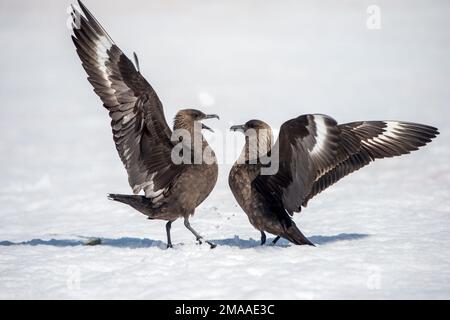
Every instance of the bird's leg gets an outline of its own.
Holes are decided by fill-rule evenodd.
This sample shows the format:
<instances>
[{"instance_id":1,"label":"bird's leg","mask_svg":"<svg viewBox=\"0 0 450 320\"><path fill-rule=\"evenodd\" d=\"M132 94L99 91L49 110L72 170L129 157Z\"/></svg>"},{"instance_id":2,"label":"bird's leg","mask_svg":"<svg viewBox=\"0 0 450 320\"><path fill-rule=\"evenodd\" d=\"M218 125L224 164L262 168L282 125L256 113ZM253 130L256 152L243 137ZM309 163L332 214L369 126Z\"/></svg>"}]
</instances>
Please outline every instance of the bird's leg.
<instances>
[{"instance_id":1,"label":"bird's leg","mask_svg":"<svg viewBox=\"0 0 450 320\"><path fill-rule=\"evenodd\" d=\"M280 238L280 236L276 236L278 237L274 238L273 242L272 240L272 245L275 245L278 241Z\"/></svg>"},{"instance_id":2,"label":"bird's leg","mask_svg":"<svg viewBox=\"0 0 450 320\"><path fill-rule=\"evenodd\" d=\"M192 232L196 238L196 240L200 243L198 244L202 244L202 240L204 240L204 238L193 229L190 224L188 218L185 218L184 223L184 224L188 230ZM214 244L207 240L205 240L206 243L210 245L211 249L215 248L216 246L216 244Z\"/></svg>"},{"instance_id":3,"label":"bird's leg","mask_svg":"<svg viewBox=\"0 0 450 320\"><path fill-rule=\"evenodd\" d=\"M170 229L171 231L171 225L173 221L168 221L166 225L167 241L167 248L173 248L173 246L171 240Z\"/></svg>"},{"instance_id":4,"label":"bird's leg","mask_svg":"<svg viewBox=\"0 0 450 320\"><path fill-rule=\"evenodd\" d=\"M262 232L261 230L261 246L265 244L266 242L266 235L263 230Z\"/></svg>"},{"instance_id":5,"label":"bird's leg","mask_svg":"<svg viewBox=\"0 0 450 320\"><path fill-rule=\"evenodd\" d=\"M197 241L201 243L199 244L203 243L200 241L204 238L198 234L191 226L189 220L186 218L185 217L184 224L188 230L192 232L195 236Z\"/></svg>"}]
</instances>

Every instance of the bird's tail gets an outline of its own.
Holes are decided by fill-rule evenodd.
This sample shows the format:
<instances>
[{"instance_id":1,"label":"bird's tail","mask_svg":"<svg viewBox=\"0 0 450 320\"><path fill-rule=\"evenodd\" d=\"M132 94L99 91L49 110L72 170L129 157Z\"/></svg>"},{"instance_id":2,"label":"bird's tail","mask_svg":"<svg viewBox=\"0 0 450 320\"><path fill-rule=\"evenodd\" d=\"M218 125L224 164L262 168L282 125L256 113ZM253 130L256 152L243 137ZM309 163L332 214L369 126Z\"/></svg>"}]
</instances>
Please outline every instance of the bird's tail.
<instances>
[{"instance_id":1,"label":"bird's tail","mask_svg":"<svg viewBox=\"0 0 450 320\"><path fill-rule=\"evenodd\" d=\"M293 243L297 245L309 245L314 246L314 244L309 240L305 237L295 224L293 224L287 228L285 232L282 236L283 237Z\"/></svg>"},{"instance_id":2,"label":"bird's tail","mask_svg":"<svg viewBox=\"0 0 450 320\"><path fill-rule=\"evenodd\" d=\"M108 194L108 199L120 202L129 205L140 212L150 217L150 219L155 212L155 207L151 199L144 197L146 196L134 195L111 194Z\"/></svg>"}]
</instances>

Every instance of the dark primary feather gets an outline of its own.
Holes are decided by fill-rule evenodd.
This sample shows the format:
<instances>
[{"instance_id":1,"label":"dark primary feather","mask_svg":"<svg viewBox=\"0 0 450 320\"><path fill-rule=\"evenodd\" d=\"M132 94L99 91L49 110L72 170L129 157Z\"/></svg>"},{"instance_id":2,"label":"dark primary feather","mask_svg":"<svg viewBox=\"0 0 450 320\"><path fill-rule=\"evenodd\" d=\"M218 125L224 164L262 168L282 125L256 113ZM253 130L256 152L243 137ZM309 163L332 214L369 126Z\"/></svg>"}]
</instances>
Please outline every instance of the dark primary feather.
<instances>
[{"instance_id":1,"label":"dark primary feather","mask_svg":"<svg viewBox=\"0 0 450 320\"><path fill-rule=\"evenodd\" d=\"M72 38L83 66L96 93L104 103L104 107L109 110L114 141L120 157L128 173L129 183L135 194L144 189L147 197L159 196L170 187L170 183L181 171L183 167L174 165L170 159L171 150L173 146L170 140L171 132L164 116L162 104L154 90L126 56L117 46L99 23L83 4L79 2L83 15L73 8L73 34Z\"/></svg>"},{"instance_id":2,"label":"dark primary feather","mask_svg":"<svg viewBox=\"0 0 450 320\"><path fill-rule=\"evenodd\" d=\"M279 158L279 170L275 175L258 176L253 183L257 191L267 198L281 206L290 214L300 211L302 206L306 206L310 199L348 174L359 169L377 159L396 156L406 154L423 146L439 134L436 128L419 124L394 121L372 121L356 122L338 125L335 120L328 116L315 114L316 115L304 115L288 121L281 126L279 137L271 153Z\"/></svg>"}]
</instances>

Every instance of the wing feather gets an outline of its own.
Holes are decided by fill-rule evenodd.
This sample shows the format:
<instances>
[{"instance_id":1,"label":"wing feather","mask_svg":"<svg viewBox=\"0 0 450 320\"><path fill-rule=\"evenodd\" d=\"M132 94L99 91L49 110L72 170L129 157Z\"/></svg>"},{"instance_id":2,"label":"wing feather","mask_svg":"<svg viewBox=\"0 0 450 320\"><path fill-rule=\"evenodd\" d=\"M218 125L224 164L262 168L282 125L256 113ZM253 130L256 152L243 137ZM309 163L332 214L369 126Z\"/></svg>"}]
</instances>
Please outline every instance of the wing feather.
<instances>
[{"instance_id":1,"label":"wing feather","mask_svg":"<svg viewBox=\"0 0 450 320\"><path fill-rule=\"evenodd\" d=\"M267 176L258 176L254 181L255 188L266 197L280 202L289 214L300 211L302 206L306 206L309 200L347 175L367 165L377 159L397 156L409 153L428 143L439 134L436 128L420 124L396 121L362 121L338 125L336 121L329 116L317 114L310 114L289 120L282 125L279 136L272 153L279 162L279 169L276 174Z\"/></svg>"},{"instance_id":2,"label":"wing feather","mask_svg":"<svg viewBox=\"0 0 450 320\"><path fill-rule=\"evenodd\" d=\"M311 190L306 197L302 205L306 206L309 200L347 175L367 165L377 159L393 157L408 154L427 144L440 133L436 128L420 124L396 121L365 121L345 124L338 126L341 131L340 139L341 153L343 157L339 157L341 161L336 161L332 169L323 175L317 177ZM351 148L343 147L348 145L349 141L353 142Z\"/></svg>"},{"instance_id":3,"label":"wing feather","mask_svg":"<svg viewBox=\"0 0 450 320\"><path fill-rule=\"evenodd\" d=\"M88 75L88 79L109 113L115 146L127 171L130 185L135 193L144 190L147 197L158 197L169 188L171 183L183 170L183 166L177 166L172 163L170 155L173 146L170 138L172 133L166 122L162 105L156 93L151 86L114 42L102 26L83 4L79 1L82 13L73 7L73 34L72 38L83 67Z\"/></svg>"}]
</instances>

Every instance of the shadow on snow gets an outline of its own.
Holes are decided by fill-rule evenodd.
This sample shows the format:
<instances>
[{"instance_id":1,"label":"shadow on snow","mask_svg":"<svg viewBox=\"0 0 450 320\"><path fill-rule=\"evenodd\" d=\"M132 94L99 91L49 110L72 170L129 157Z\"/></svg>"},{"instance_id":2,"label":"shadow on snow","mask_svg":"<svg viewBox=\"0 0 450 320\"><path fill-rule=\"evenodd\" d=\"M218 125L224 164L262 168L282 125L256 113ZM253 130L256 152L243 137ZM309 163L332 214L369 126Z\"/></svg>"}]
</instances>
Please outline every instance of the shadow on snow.
<instances>
[{"instance_id":1,"label":"shadow on snow","mask_svg":"<svg viewBox=\"0 0 450 320\"><path fill-rule=\"evenodd\" d=\"M320 235L308 237L309 240L316 245L324 245L326 244L340 241L357 240L365 238L369 236L368 234L348 233L342 233L337 235L327 236L322 236ZM243 248L249 248L256 247L260 246L260 240L256 240L252 238L248 239L240 239L239 236L234 236L234 238L211 240L215 243L222 246L229 246ZM280 239L274 247L285 247L294 246L290 242L284 239ZM271 243L274 238L267 238L266 246L272 246Z\"/></svg>"},{"instance_id":2,"label":"shadow on snow","mask_svg":"<svg viewBox=\"0 0 450 320\"><path fill-rule=\"evenodd\" d=\"M0 246L26 245L30 246L45 245L59 247L66 247L85 246L89 246L85 243L91 239L101 239L101 243L97 245L103 245L121 248L136 248L157 247L166 248L166 243L162 241L143 238L144 239L138 238L124 237L115 239L105 238L85 237L81 237L87 240L75 239L49 239L51 240L36 239L20 242L0 241Z\"/></svg>"},{"instance_id":3,"label":"shadow on snow","mask_svg":"<svg viewBox=\"0 0 450 320\"><path fill-rule=\"evenodd\" d=\"M48 240L38 239L34 239L20 242L4 241L0 241L0 246L10 246L21 245L32 246L45 245L59 247L66 247L85 246L88 239L100 239L102 242L96 245L108 246L120 248L142 248L157 247L162 249L166 249L166 243L162 241L145 238L140 238L124 237L115 239L105 238L81 237L87 240L75 239L52 239ZM368 237L368 234L349 233L342 233L337 235L325 236L319 235L308 237L315 245L324 245L330 243L341 241L358 240ZM251 238L249 239L242 239L238 235L232 238L210 240L220 246L238 247L242 249L260 247L260 241ZM274 247L286 247L293 246L287 240L281 239ZM273 238L268 238L267 241L266 246L271 246L270 244Z\"/></svg>"}]
</instances>

